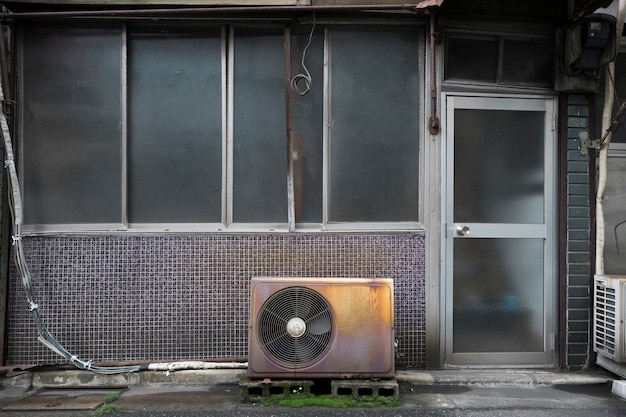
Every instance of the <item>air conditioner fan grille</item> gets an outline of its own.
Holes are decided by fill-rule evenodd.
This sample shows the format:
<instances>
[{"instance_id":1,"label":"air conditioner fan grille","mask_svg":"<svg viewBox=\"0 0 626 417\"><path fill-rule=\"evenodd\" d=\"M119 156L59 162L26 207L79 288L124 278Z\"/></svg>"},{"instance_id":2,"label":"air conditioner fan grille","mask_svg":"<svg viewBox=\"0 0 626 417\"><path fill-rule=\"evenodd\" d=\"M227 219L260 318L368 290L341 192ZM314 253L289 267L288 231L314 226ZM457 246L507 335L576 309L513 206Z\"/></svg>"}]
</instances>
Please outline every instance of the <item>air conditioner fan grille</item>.
<instances>
[{"instance_id":1,"label":"air conditioner fan grille","mask_svg":"<svg viewBox=\"0 0 626 417\"><path fill-rule=\"evenodd\" d=\"M331 307L324 297L314 290L303 287L289 287L279 291L267 300L260 310L259 319L259 336L262 346L273 359L287 366L300 366L312 362L326 351L332 338L333 329Z\"/></svg>"}]
</instances>

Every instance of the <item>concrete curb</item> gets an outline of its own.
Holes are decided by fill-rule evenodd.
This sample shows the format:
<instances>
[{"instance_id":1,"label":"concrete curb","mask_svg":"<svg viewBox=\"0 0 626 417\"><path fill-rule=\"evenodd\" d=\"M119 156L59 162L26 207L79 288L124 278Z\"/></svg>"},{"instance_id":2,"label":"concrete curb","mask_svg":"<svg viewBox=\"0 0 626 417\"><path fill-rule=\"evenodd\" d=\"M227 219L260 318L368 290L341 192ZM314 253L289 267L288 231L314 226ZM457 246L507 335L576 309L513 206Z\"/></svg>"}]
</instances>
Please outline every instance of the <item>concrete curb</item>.
<instances>
[{"instance_id":1,"label":"concrete curb","mask_svg":"<svg viewBox=\"0 0 626 417\"><path fill-rule=\"evenodd\" d=\"M4 387L28 389L51 388L123 388L135 386L157 387L162 386L199 387L217 385L237 385L246 374L245 369L212 369L210 370L182 370L173 372L163 371L145 371L125 374L105 375L79 370L63 370L27 372L5 378L0 384ZM424 371L420 370L398 371L396 375L396 381L419 385L497 386L576 385L610 383L615 379L603 372L571 372L515 370L464 370Z\"/></svg>"},{"instance_id":2,"label":"concrete curb","mask_svg":"<svg viewBox=\"0 0 626 417\"><path fill-rule=\"evenodd\" d=\"M79 370L36 371L8 377L1 382L3 387L31 388L124 388L132 386L199 386L222 385L237 385L245 374L245 370L223 369L214 370L182 370L174 372L162 371L147 371L131 373L109 375L97 374L92 372Z\"/></svg>"},{"instance_id":3,"label":"concrete curb","mask_svg":"<svg viewBox=\"0 0 626 417\"><path fill-rule=\"evenodd\" d=\"M464 369L460 370L426 371L397 371L397 380L417 385L451 385L474 386L496 386L509 385L524 386L547 385L570 385L603 384L613 381L612 377L603 372L571 372L520 370L471 370Z\"/></svg>"}]
</instances>

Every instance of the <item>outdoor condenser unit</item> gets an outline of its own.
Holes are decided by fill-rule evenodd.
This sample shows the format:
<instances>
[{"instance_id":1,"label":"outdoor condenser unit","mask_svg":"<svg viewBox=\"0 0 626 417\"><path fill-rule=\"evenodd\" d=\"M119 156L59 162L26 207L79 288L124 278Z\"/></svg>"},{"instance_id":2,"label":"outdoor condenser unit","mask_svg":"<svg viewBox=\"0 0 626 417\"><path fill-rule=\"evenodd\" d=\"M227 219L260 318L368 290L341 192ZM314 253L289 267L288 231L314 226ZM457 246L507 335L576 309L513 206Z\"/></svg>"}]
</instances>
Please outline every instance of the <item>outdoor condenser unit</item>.
<instances>
[{"instance_id":1,"label":"outdoor condenser unit","mask_svg":"<svg viewBox=\"0 0 626 417\"><path fill-rule=\"evenodd\" d=\"M626 276L614 276L596 275L594 279L594 320L593 343L594 351L603 356L607 357L616 362L626 362L625 342L626 334L625 329L626 295Z\"/></svg>"},{"instance_id":2,"label":"outdoor condenser unit","mask_svg":"<svg viewBox=\"0 0 626 417\"><path fill-rule=\"evenodd\" d=\"M296 377L319 378L391 378L395 376L394 321L394 304L393 281L388 279L330 278L272 278L256 277L251 279L251 293L249 335L248 377L292 378Z\"/></svg>"}]
</instances>

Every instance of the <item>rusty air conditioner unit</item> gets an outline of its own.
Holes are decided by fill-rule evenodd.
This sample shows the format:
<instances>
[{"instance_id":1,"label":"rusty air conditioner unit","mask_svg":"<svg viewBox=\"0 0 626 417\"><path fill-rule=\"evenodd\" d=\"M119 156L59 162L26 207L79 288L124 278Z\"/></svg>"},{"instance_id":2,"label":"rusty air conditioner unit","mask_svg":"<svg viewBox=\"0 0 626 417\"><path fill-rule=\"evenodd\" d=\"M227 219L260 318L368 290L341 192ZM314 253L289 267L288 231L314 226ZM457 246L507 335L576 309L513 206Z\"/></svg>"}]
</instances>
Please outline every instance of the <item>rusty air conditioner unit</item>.
<instances>
[{"instance_id":1,"label":"rusty air conditioner unit","mask_svg":"<svg viewBox=\"0 0 626 417\"><path fill-rule=\"evenodd\" d=\"M251 280L248 370L248 377L293 378L395 378L394 317L393 281L388 279L328 278L268 278L258 277Z\"/></svg>"}]
</instances>

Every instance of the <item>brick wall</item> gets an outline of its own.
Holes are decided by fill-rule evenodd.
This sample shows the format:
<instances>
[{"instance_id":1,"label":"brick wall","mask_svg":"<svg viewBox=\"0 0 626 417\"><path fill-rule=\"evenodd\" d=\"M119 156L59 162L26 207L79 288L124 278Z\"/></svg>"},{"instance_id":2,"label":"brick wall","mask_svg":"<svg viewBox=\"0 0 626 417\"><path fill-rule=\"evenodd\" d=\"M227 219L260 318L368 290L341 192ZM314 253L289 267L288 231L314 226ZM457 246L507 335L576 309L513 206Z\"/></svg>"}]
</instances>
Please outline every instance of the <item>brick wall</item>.
<instances>
[{"instance_id":1,"label":"brick wall","mask_svg":"<svg viewBox=\"0 0 626 417\"><path fill-rule=\"evenodd\" d=\"M579 151L579 135L589 130L589 104L584 96L570 95L568 100L567 123L566 194L566 240L564 244L566 256L566 292L565 296L566 326L565 366L569 370L581 370L588 361L590 352L591 309L592 305L590 280L592 271L592 252L591 247L592 229L591 219L592 201L590 197L590 157L582 155ZM590 155L594 154L592 149Z\"/></svg>"}]
</instances>

